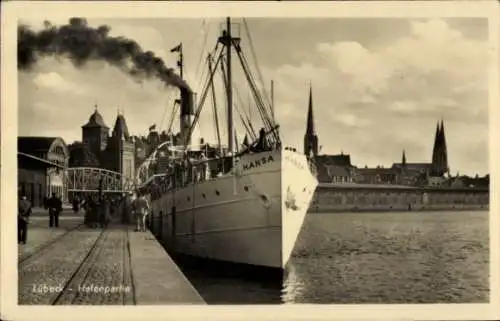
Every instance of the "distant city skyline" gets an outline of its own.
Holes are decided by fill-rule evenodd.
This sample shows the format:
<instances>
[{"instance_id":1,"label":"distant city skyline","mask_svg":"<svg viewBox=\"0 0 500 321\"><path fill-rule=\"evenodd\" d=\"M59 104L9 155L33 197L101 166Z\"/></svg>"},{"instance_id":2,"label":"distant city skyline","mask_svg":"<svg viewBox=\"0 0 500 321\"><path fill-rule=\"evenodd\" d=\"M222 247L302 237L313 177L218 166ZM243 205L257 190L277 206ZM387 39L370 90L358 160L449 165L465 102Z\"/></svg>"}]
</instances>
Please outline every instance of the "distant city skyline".
<instances>
[{"instance_id":1,"label":"distant city skyline","mask_svg":"<svg viewBox=\"0 0 500 321\"><path fill-rule=\"evenodd\" d=\"M451 174L483 175L488 173L488 19L424 19L354 18L302 19L248 18L248 22L259 66L268 87L272 78L275 84L275 102L277 119L281 126L285 145L291 145L302 151L309 95L309 84L312 84L314 113L321 154L350 154L353 164L359 167L389 166L400 159L404 148L408 162L428 162L431 158L436 123L443 118L445 125ZM33 70L19 73L19 135L60 136L68 143L81 139L81 127L93 112L96 103L108 127L112 127L119 109L125 115L131 135L147 135L148 128L155 122L159 130L166 128L177 91L170 88L166 90L159 81L149 80L140 84L118 70L104 63L93 62L78 70L65 59L46 58L40 60ZM201 50L206 39L205 55L214 45L222 20L184 19L87 19L90 26L109 25L113 36L123 36L135 40L146 50L151 50L165 60L167 66L175 67L177 55L168 51L182 41L185 55L186 80L195 91L199 91ZM204 113L200 122L202 136L210 141L216 141L210 113ZM242 29L242 45L254 66L249 44ZM38 30L42 27L43 21L23 21ZM236 114L236 126L241 144L244 134ZM242 83L241 74L235 73L235 83ZM246 102L248 94L242 90L242 100ZM177 118L174 122L174 131L178 128ZM67 23L59 20L53 24Z\"/></svg>"}]
</instances>

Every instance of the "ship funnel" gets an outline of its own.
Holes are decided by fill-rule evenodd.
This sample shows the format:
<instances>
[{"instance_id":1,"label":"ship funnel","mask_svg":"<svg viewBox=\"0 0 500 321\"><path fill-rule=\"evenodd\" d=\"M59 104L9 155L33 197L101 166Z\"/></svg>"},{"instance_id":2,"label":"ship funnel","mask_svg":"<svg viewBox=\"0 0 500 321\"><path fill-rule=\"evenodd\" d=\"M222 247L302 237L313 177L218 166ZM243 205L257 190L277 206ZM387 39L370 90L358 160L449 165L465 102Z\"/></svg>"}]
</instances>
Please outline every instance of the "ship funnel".
<instances>
[{"instance_id":1,"label":"ship funnel","mask_svg":"<svg viewBox=\"0 0 500 321\"><path fill-rule=\"evenodd\" d=\"M191 138L188 137L191 125L193 124L194 116L194 109L196 98L196 94L192 92L189 88L180 88L181 97L180 124L180 131L182 142L189 146L194 141L198 142L196 132L194 130L191 134Z\"/></svg>"}]
</instances>

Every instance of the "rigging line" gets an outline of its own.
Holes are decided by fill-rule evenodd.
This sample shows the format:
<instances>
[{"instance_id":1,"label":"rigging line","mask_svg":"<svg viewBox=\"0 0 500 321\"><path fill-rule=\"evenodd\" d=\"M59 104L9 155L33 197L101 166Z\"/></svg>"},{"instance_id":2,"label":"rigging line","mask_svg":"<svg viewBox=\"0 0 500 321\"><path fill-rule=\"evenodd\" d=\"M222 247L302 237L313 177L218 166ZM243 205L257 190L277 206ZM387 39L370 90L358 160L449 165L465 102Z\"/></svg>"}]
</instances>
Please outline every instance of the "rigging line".
<instances>
[{"instance_id":1,"label":"rigging line","mask_svg":"<svg viewBox=\"0 0 500 321\"><path fill-rule=\"evenodd\" d=\"M174 102L174 104L171 116L169 123L168 129L167 133L172 133L172 129L174 120L178 110L179 110L179 104Z\"/></svg>"},{"instance_id":2,"label":"rigging line","mask_svg":"<svg viewBox=\"0 0 500 321\"><path fill-rule=\"evenodd\" d=\"M269 115L266 110L266 106L262 98L262 96L259 90L254 78L252 74L247 60L243 52L239 51L241 62L242 60L242 65L245 71L248 76L248 78L252 85L258 97L258 103L260 103L263 108L265 112L266 118L269 122L271 126L269 127L272 127L272 122L270 117L270 113ZM272 110L269 106L269 112L273 111Z\"/></svg>"},{"instance_id":3,"label":"rigging line","mask_svg":"<svg viewBox=\"0 0 500 321\"><path fill-rule=\"evenodd\" d=\"M253 93L257 103L260 111L262 108L262 111L265 116L262 120L263 120L264 124L268 126L268 130L272 132L273 135L276 142L280 142L280 138L277 129L277 127L273 125L271 120L268 115L263 101L261 96L260 96L253 78L248 68L248 64L241 50L237 50L238 56L242 65L246 77L248 81Z\"/></svg>"},{"instance_id":4,"label":"rigging line","mask_svg":"<svg viewBox=\"0 0 500 321\"><path fill-rule=\"evenodd\" d=\"M246 122L249 126L247 129L247 130L250 135L250 139L256 139L257 136L255 131L252 125L252 123L249 116L248 115L245 108L244 107L245 104L243 103L238 87L234 87L236 95L238 99L238 101L242 109L239 112L243 114L245 116Z\"/></svg>"},{"instance_id":5,"label":"rigging line","mask_svg":"<svg viewBox=\"0 0 500 321\"><path fill-rule=\"evenodd\" d=\"M244 117L243 118L243 113L241 111L240 105L236 103L234 104L238 113L240 117L240 119L242 123L245 128L246 132L250 134L252 133Z\"/></svg>"},{"instance_id":6,"label":"rigging line","mask_svg":"<svg viewBox=\"0 0 500 321\"><path fill-rule=\"evenodd\" d=\"M173 91L168 91L167 96L166 102L163 114L161 118L161 121L159 126L159 130L161 130L168 110L168 106L170 101L171 100Z\"/></svg>"},{"instance_id":7,"label":"rigging line","mask_svg":"<svg viewBox=\"0 0 500 321\"><path fill-rule=\"evenodd\" d=\"M234 103L234 104L239 115L242 123L246 130L248 134L252 135L252 132L250 128L247 123L248 117L245 113L244 110L245 110L243 106L244 106L243 101L242 103L241 95L239 95L239 91L237 86L233 86L234 91L236 96L238 99L238 103ZM242 111L243 109L243 113Z\"/></svg>"},{"instance_id":8,"label":"rigging line","mask_svg":"<svg viewBox=\"0 0 500 321\"><path fill-rule=\"evenodd\" d=\"M256 55L251 36L247 21L244 17L243 19L244 25L247 37L248 37L249 41L250 49L256 66L256 70L263 89L264 94L265 98L270 105L270 100L265 89L265 83L263 77L261 73L257 59L257 55Z\"/></svg>"},{"instance_id":9,"label":"rigging line","mask_svg":"<svg viewBox=\"0 0 500 321\"><path fill-rule=\"evenodd\" d=\"M203 88L202 94L196 112L192 125L189 128L188 134L186 142L190 140L193 131L199 119L200 114L206 98L208 93L209 86L207 84L207 86ZM222 56L222 52L224 48L222 48L214 66L214 70L209 73L210 81L213 81L213 77L217 68L217 67L221 60Z\"/></svg>"},{"instance_id":10,"label":"rigging line","mask_svg":"<svg viewBox=\"0 0 500 321\"><path fill-rule=\"evenodd\" d=\"M263 104L258 94L258 92L254 84L245 64L245 62L242 58L241 53L240 51L237 51L240 62L242 65L244 71L245 77L246 77L255 100L258 108L259 113L263 122L264 127L268 130L272 127L269 122L267 116L263 107Z\"/></svg>"},{"instance_id":11,"label":"rigging line","mask_svg":"<svg viewBox=\"0 0 500 321\"><path fill-rule=\"evenodd\" d=\"M216 99L216 95L214 83L212 80L211 85L212 97L213 113L215 129L215 132L219 149L221 148L221 141L219 125L218 116L218 112ZM212 56L209 54L207 58L208 62L208 67L211 73L212 69Z\"/></svg>"},{"instance_id":12,"label":"rigging line","mask_svg":"<svg viewBox=\"0 0 500 321\"><path fill-rule=\"evenodd\" d=\"M209 33L210 27L210 25L207 26L205 23L202 30L203 33L204 31L205 35L204 40L202 45L202 49L200 53L200 57L197 64L195 71L195 74L197 78L199 75L200 68L202 63L205 51Z\"/></svg>"},{"instance_id":13,"label":"rigging line","mask_svg":"<svg viewBox=\"0 0 500 321\"><path fill-rule=\"evenodd\" d=\"M221 58L223 63L222 62L220 70L221 77L223 81L223 86L224 84L225 91L227 91L228 85L228 81L226 72L224 67L226 64L226 60L224 54ZM225 108L224 120L229 121L228 113L228 109L229 108ZM226 107L228 106L228 102L227 95L225 95L225 97Z\"/></svg>"},{"instance_id":14,"label":"rigging line","mask_svg":"<svg viewBox=\"0 0 500 321\"><path fill-rule=\"evenodd\" d=\"M206 79L203 77L207 77L206 72L208 69L209 68L202 68L201 71L202 71L200 77L197 79L200 79L200 84L203 84L203 79ZM219 48L219 43L216 43L213 50L209 53L212 57L212 58L216 56L217 55L217 51ZM209 79L209 78L210 77L206 78ZM203 88L203 87L204 86L200 87Z\"/></svg>"},{"instance_id":15,"label":"rigging line","mask_svg":"<svg viewBox=\"0 0 500 321\"><path fill-rule=\"evenodd\" d=\"M221 73L224 83L224 84L227 89L227 82L225 68L224 70L225 57L222 58L222 59L224 63L221 66ZM233 86L235 85L233 84L232 88L234 92L240 101L240 102L243 106L243 103L241 103L241 97L239 94L239 92L237 86ZM227 118L227 115L226 116Z\"/></svg>"},{"instance_id":16,"label":"rigging line","mask_svg":"<svg viewBox=\"0 0 500 321\"><path fill-rule=\"evenodd\" d=\"M201 32L199 32L199 33L193 36L190 40L185 43L184 47L187 48L191 47L201 34ZM185 72L184 71L184 76L185 80L189 83L191 79L192 81L190 74L186 71L188 71L187 64L184 63L183 67ZM200 27L200 31L202 31L204 30L205 22L206 19L203 19ZM194 77L196 77L196 75L191 75Z\"/></svg>"}]
</instances>

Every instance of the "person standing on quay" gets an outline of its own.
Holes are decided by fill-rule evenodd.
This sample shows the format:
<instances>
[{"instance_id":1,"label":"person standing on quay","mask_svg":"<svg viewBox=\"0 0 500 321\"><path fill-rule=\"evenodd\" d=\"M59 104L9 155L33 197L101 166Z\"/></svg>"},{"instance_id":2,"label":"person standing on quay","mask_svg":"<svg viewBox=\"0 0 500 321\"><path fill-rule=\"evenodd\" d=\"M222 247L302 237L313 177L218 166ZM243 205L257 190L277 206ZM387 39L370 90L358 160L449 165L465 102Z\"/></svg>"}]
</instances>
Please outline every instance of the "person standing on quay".
<instances>
[{"instance_id":1,"label":"person standing on quay","mask_svg":"<svg viewBox=\"0 0 500 321\"><path fill-rule=\"evenodd\" d=\"M72 204L73 210L75 214L79 212L79 209L80 201L78 197L78 196L75 195L73 199Z\"/></svg>"},{"instance_id":2,"label":"person standing on quay","mask_svg":"<svg viewBox=\"0 0 500 321\"><path fill-rule=\"evenodd\" d=\"M110 205L108 200L104 195L101 199L99 206L99 224L101 228L106 228L108 224L110 214L109 213L110 209Z\"/></svg>"},{"instance_id":3,"label":"person standing on quay","mask_svg":"<svg viewBox=\"0 0 500 321\"><path fill-rule=\"evenodd\" d=\"M134 199L133 200L133 195L131 195L131 193L124 196L123 196L121 208L122 210L122 223L127 224L132 223L133 208L132 207Z\"/></svg>"},{"instance_id":4,"label":"person standing on quay","mask_svg":"<svg viewBox=\"0 0 500 321\"><path fill-rule=\"evenodd\" d=\"M18 209L18 244L26 244L27 238L28 221L31 213L31 205L30 201L27 200L26 196L22 196L22 197L19 202Z\"/></svg>"},{"instance_id":5,"label":"person standing on quay","mask_svg":"<svg viewBox=\"0 0 500 321\"><path fill-rule=\"evenodd\" d=\"M47 201L47 205L49 212L49 227L51 227L55 226L56 228L59 227L59 215L62 210L62 203L60 199L56 196L56 193L52 193L52 197Z\"/></svg>"},{"instance_id":6,"label":"person standing on quay","mask_svg":"<svg viewBox=\"0 0 500 321\"><path fill-rule=\"evenodd\" d=\"M146 232L146 228L145 225L147 216L149 212L149 203L147 199L142 195L138 194L137 198L134 200L133 207L137 224L137 228L136 231Z\"/></svg>"}]
</instances>

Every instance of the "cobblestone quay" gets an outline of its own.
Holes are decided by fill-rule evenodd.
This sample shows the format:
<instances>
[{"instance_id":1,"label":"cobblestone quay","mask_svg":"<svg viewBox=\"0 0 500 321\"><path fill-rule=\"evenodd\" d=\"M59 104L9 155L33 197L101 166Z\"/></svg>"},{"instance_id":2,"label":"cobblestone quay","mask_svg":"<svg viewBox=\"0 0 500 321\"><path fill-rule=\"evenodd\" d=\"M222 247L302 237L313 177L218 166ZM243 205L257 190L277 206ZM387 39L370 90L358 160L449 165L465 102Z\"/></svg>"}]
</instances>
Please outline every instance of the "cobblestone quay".
<instances>
[{"instance_id":1,"label":"cobblestone quay","mask_svg":"<svg viewBox=\"0 0 500 321\"><path fill-rule=\"evenodd\" d=\"M18 245L18 303L22 305L132 305L155 304L204 304L204 301L150 232L133 232L133 227L114 224L106 229L90 228L83 225L83 215L65 211L61 215L59 228L48 228L48 217L40 213L31 217L27 245Z\"/></svg>"}]
</instances>

